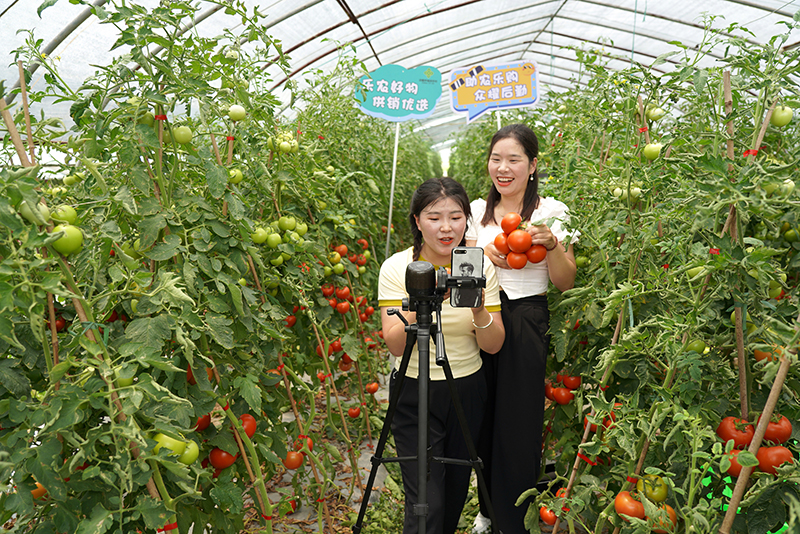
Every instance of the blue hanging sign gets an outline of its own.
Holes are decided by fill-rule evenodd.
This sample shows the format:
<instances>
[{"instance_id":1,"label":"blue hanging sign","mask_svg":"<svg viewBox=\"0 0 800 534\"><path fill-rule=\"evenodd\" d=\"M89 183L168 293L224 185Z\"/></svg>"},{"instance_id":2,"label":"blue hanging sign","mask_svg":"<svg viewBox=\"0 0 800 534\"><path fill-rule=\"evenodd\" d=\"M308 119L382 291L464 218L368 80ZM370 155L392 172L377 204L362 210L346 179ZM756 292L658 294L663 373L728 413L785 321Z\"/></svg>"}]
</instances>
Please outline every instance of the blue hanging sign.
<instances>
[{"instance_id":1,"label":"blue hanging sign","mask_svg":"<svg viewBox=\"0 0 800 534\"><path fill-rule=\"evenodd\" d=\"M431 115L442 93L442 78L439 70L429 66L421 66L408 70L398 65L391 64L382 66L369 74L360 78L362 92L357 89L355 97L359 104L359 108L368 115L394 122L401 122L413 119L422 119Z\"/></svg>"},{"instance_id":2,"label":"blue hanging sign","mask_svg":"<svg viewBox=\"0 0 800 534\"><path fill-rule=\"evenodd\" d=\"M449 83L452 109L457 113L468 112L467 122L471 122L487 111L535 105L539 101L538 84L538 67L535 62L528 60L510 63L489 65L484 64L451 70Z\"/></svg>"}]
</instances>

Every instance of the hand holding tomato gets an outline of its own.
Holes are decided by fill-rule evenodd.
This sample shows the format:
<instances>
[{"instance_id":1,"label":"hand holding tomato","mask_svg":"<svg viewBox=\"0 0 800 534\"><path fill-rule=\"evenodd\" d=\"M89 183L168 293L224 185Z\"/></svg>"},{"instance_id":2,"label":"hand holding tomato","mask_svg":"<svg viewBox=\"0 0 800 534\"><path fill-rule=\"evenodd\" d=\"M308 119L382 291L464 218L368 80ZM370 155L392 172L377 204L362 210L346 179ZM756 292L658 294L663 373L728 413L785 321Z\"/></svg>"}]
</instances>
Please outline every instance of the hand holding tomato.
<instances>
[{"instance_id":1,"label":"hand holding tomato","mask_svg":"<svg viewBox=\"0 0 800 534\"><path fill-rule=\"evenodd\" d=\"M532 225L527 227L527 230L530 234L532 238L532 242L534 245L538 244L544 246L547 250L553 250L558 243L558 240L547 225L543 224L541 225Z\"/></svg>"}]
</instances>

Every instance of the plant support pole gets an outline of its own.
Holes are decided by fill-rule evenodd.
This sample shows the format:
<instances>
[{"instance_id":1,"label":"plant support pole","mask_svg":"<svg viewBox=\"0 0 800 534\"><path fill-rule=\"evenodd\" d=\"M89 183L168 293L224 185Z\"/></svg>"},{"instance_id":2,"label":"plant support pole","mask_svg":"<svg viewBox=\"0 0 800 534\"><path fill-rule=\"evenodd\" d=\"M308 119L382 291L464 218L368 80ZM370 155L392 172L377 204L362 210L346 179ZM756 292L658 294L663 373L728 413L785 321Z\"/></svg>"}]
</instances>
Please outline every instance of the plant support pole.
<instances>
[{"instance_id":1,"label":"plant support pole","mask_svg":"<svg viewBox=\"0 0 800 534\"><path fill-rule=\"evenodd\" d=\"M400 128L400 123L396 122L394 150L392 169L390 192L389 207L386 235L385 259L389 257L390 250L391 232L392 224L391 226L393 208L395 184L397 165L398 152Z\"/></svg>"}]
</instances>

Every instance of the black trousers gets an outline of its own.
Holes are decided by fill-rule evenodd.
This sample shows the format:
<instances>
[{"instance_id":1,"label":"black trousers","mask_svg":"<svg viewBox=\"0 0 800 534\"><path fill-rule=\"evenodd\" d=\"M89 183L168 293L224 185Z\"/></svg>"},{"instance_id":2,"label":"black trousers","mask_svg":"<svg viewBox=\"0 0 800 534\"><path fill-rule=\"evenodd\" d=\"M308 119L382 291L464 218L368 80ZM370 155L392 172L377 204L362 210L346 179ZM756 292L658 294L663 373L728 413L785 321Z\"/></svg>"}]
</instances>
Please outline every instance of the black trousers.
<instances>
[{"instance_id":1,"label":"black trousers","mask_svg":"<svg viewBox=\"0 0 800 534\"><path fill-rule=\"evenodd\" d=\"M489 391L489 400L478 443L478 453L486 466L484 470L498 527L505 534L526 534L524 519L530 500L516 508L515 504L520 494L536 485L541 467L544 407L544 385L546 361L549 344L549 312L546 296L533 296L510 301L501 291L502 315L506 336L502 350L494 355L482 353ZM489 516L480 493L482 515Z\"/></svg>"},{"instance_id":2,"label":"black trousers","mask_svg":"<svg viewBox=\"0 0 800 534\"><path fill-rule=\"evenodd\" d=\"M468 493L471 467L429 462L429 474L427 486L427 502L429 506L425 529L432 534L451 534L455 532ZM458 421L447 383L443 380L430 381L429 392L429 443L432 456L449 458L470 459L461 427ZM418 445L418 402L419 380L410 378L405 378L391 426L395 441L398 456L416 456ZM487 396L487 388L483 369L471 375L454 380L456 390L463 408L471 436L475 444L484 413ZM417 534L419 517L414 514L414 506L418 501L418 463L414 460L400 463L405 494L404 534ZM391 376L390 391L395 389L397 370Z\"/></svg>"}]
</instances>

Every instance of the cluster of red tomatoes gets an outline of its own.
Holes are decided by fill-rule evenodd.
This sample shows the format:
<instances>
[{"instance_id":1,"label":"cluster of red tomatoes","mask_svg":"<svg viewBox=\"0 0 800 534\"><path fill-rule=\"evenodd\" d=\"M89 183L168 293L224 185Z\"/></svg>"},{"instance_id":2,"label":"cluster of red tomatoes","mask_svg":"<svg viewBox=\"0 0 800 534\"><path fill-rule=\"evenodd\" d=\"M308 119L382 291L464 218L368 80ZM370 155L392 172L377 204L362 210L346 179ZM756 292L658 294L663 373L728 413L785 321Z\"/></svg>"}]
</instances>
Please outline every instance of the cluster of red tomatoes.
<instances>
[{"instance_id":1,"label":"cluster of red tomatoes","mask_svg":"<svg viewBox=\"0 0 800 534\"><path fill-rule=\"evenodd\" d=\"M581 377L559 374L557 374L555 384L563 384L563 387L558 385L554 387L550 382L545 382L545 395L547 399L554 401L562 405L568 404L574 399L574 395L573 391L578 389L581 384Z\"/></svg>"},{"instance_id":2,"label":"cluster of red tomatoes","mask_svg":"<svg viewBox=\"0 0 800 534\"><path fill-rule=\"evenodd\" d=\"M200 463L205 468L210 464L215 470L214 476L215 478L225 469L233 465L238 457L238 453L234 455L229 453L223 449L216 447L210 451L208 457ZM244 431L248 438L252 438L255 434L257 426L257 422L253 416L245 412L239 417ZM195 430L201 432L208 428L211 422L210 414L206 414L198 418Z\"/></svg>"},{"instance_id":3,"label":"cluster of red tomatoes","mask_svg":"<svg viewBox=\"0 0 800 534\"><path fill-rule=\"evenodd\" d=\"M349 287L342 287L336 288L332 283L326 283L321 286L322 293L328 300L330 306L343 315L349 313L351 307L351 303L355 303L359 310L359 319L362 323L367 322L369 318L375 311L374 307L368 305L367 297L363 296L353 297ZM359 309L364 307L363 311Z\"/></svg>"},{"instance_id":4,"label":"cluster of red tomatoes","mask_svg":"<svg viewBox=\"0 0 800 534\"><path fill-rule=\"evenodd\" d=\"M614 503L615 510L626 522L632 517L644 520L649 519L645 512L644 504L640 500L642 495L646 495L649 500L657 504L658 508L658 515L653 520L653 527L652 532L662 534L673 531L677 523L677 515L674 509L668 504L662 504L667 496L667 485L661 477L654 475L647 475L637 481L637 491L633 492L625 491L620 491L615 498ZM666 522L667 518L671 525Z\"/></svg>"},{"instance_id":5,"label":"cluster of red tomatoes","mask_svg":"<svg viewBox=\"0 0 800 534\"><path fill-rule=\"evenodd\" d=\"M543 245L532 245L532 236L520 226L522 220L520 215L514 212L508 212L501 221L501 227L503 231L495 237L494 244L498 251L505 256L510 267L514 269L523 269L528 262L539 263L546 257L547 250Z\"/></svg>"},{"instance_id":6,"label":"cluster of red tomatoes","mask_svg":"<svg viewBox=\"0 0 800 534\"><path fill-rule=\"evenodd\" d=\"M776 468L786 462L794 462L792 451L782 445L792 436L792 424L785 416L775 415L768 424L762 441L772 444L772 446L760 446L755 456L759 463L758 467L761 471L773 474L777 474ZM722 419L716 431L717 435L725 442L732 440L734 449L727 454L731 464L727 471L730 475L738 477L743 467L738 461L738 456L742 449L748 448L755 434L755 427L745 420L730 416Z\"/></svg>"}]
</instances>

